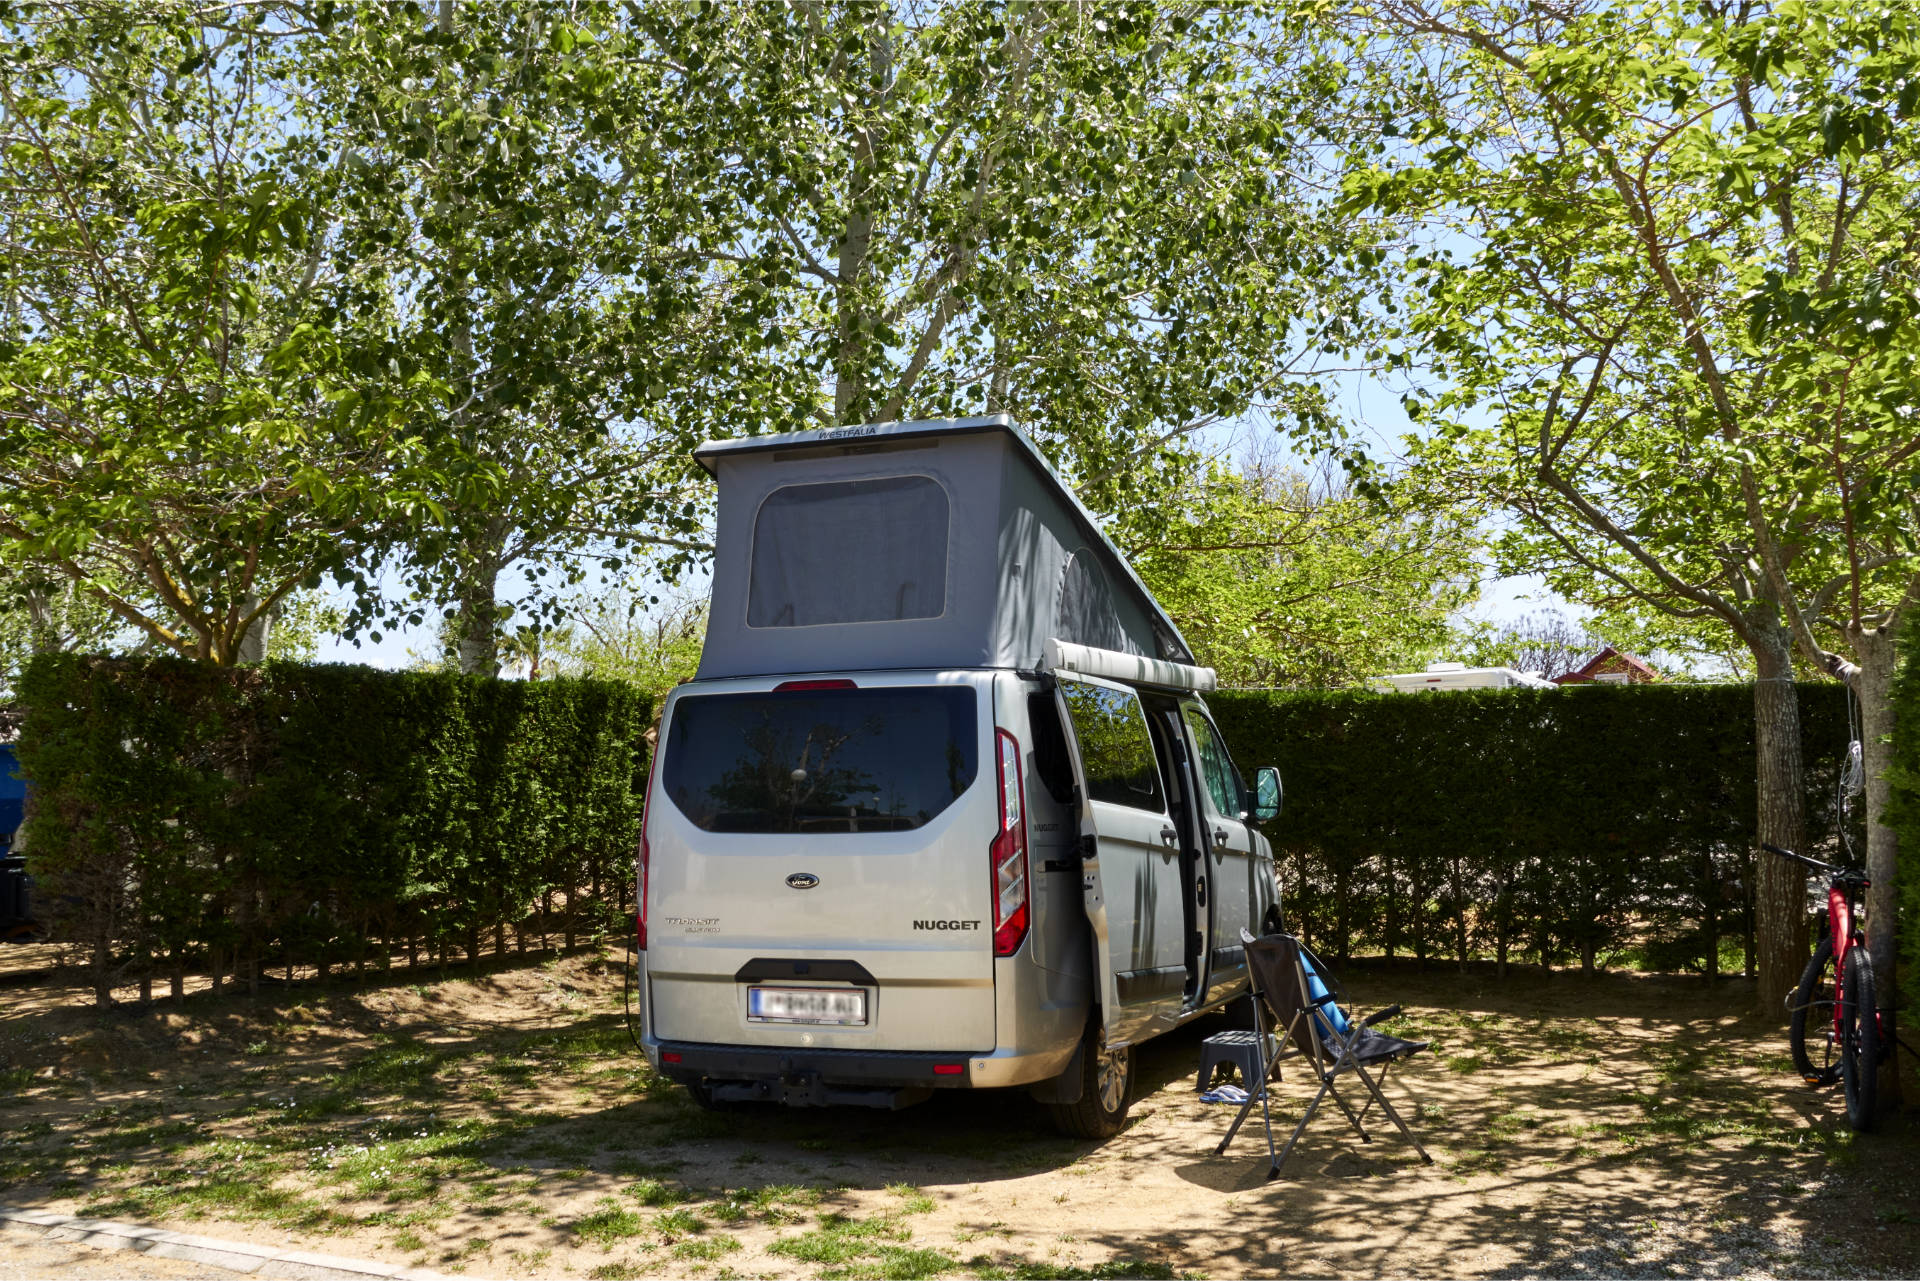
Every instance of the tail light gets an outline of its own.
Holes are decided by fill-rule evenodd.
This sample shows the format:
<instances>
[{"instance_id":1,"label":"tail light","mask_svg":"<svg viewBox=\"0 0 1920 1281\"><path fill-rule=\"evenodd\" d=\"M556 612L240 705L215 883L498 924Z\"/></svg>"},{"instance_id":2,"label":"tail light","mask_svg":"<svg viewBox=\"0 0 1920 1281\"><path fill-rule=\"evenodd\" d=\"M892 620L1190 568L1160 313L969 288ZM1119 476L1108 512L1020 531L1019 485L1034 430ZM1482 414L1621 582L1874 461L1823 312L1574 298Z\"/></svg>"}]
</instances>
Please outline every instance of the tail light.
<instances>
[{"instance_id":1,"label":"tail light","mask_svg":"<svg viewBox=\"0 0 1920 1281\"><path fill-rule=\"evenodd\" d=\"M997 731L998 764L999 830L990 845L994 924L994 953L998 958L1015 954L1027 934L1030 919L1027 835L1024 811L1024 790L1020 748L1016 739L1004 729Z\"/></svg>"},{"instance_id":2,"label":"tail light","mask_svg":"<svg viewBox=\"0 0 1920 1281\"><path fill-rule=\"evenodd\" d=\"M664 745L664 741L655 741L650 759L646 788L643 793L637 863L636 904L636 927L637 951L644 953L647 949L648 892L650 877L650 848L647 831L652 787L660 755Z\"/></svg>"}]
</instances>

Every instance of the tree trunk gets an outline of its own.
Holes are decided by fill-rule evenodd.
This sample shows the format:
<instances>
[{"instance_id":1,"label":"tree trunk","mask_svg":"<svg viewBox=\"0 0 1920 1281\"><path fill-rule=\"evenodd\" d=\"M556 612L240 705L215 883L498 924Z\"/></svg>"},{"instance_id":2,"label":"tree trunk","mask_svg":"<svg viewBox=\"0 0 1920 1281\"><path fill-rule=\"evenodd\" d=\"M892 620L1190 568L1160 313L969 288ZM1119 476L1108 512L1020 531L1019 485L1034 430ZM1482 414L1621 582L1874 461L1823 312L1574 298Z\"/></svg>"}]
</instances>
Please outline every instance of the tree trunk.
<instances>
[{"instance_id":1,"label":"tree trunk","mask_svg":"<svg viewBox=\"0 0 1920 1281\"><path fill-rule=\"evenodd\" d=\"M1703 853L1701 857L1702 893L1702 914L1701 927L1705 942L1705 954L1703 960L1703 973L1710 987L1715 983L1719 975L1719 959L1718 954L1720 922L1718 909L1719 891L1716 868L1710 853Z\"/></svg>"},{"instance_id":2,"label":"tree trunk","mask_svg":"<svg viewBox=\"0 0 1920 1281\"><path fill-rule=\"evenodd\" d=\"M849 185L850 201L836 262L836 285L835 426L865 421L869 412L869 367L875 336L877 297L872 295L867 266L875 229L869 194L875 186L878 168L872 128L856 128ZM870 15L867 90L876 100L885 96L890 78L891 51L888 9L880 7Z\"/></svg>"},{"instance_id":3,"label":"tree trunk","mask_svg":"<svg viewBox=\"0 0 1920 1281\"><path fill-rule=\"evenodd\" d=\"M36 654L56 652L60 649L60 636L54 621L50 599L43 588L29 588L25 594L25 602L28 619L29 643L32 652Z\"/></svg>"},{"instance_id":4,"label":"tree trunk","mask_svg":"<svg viewBox=\"0 0 1920 1281\"><path fill-rule=\"evenodd\" d=\"M274 618L274 611L270 610L260 614L246 630L239 643L237 654L238 663L262 663L267 657L270 634ZM259 594L249 592L244 599L242 609L249 614L260 606Z\"/></svg>"},{"instance_id":5,"label":"tree trunk","mask_svg":"<svg viewBox=\"0 0 1920 1281\"><path fill-rule=\"evenodd\" d=\"M1758 675L1754 687L1758 841L1801 852L1806 837L1799 714L1787 631L1776 623L1757 627L1765 642L1754 647ZM1755 929L1758 966L1758 1000L1763 1014L1785 1020L1784 1006L1809 955L1806 877L1800 866L1758 850L1756 857Z\"/></svg>"},{"instance_id":6,"label":"tree trunk","mask_svg":"<svg viewBox=\"0 0 1920 1281\"><path fill-rule=\"evenodd\" d=\"M1892 1025L1897 991L1898 833L1884 820L1891 797L1890 766L1894 713L1891 697L1897 662L1895 629L1848 627L1848 633L1859 669L1854 686L1861 710L1861 740L1865 778L1866 872L1871 884L1866 897L1868 947L1875 974L1878 1005L1888 1026ZM1883 1104L1898 1106L1901 1097L1897 1055L1889 1054L1882 1065L1878 1091Z\"/></svg>"},{"instance_id":7,"label":"tree trunk","mask_svg":"<svg viewBox=\"0 0 1920 1281\"><path fill-rule=\"evenodd\" d=\"M497 570L492 564L470 567L464 580L458 603L456 651L459 668L464 674L497 677L500 667L497 639L499 609L495 597Z\"/></svg>"}]
</instances>

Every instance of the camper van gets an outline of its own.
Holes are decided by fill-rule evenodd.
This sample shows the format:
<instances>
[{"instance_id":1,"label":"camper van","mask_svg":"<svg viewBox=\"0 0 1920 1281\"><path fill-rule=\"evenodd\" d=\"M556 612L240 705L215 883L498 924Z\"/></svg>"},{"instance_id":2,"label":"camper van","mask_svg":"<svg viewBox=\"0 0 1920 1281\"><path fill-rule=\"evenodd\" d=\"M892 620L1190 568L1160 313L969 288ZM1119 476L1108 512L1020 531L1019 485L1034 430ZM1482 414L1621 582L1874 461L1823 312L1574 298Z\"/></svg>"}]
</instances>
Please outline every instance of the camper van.
<instances>
[{"instance_id":1,"label":"camper van","mask_svg":"<svg viewBox=\"0 0 1920 1281\"><path fill-rule=\"evenodd\" d=\"M1279 775L1265 768L1248 787L1201 698L1215 682L1112 544L1014 422L995 417L864 426L705 443L694 456L718 481L717 536L708 634L696 677L666 699L645 802L637 896L644 1053L706 1107L746 1104L908 1106L943 1088L1026 1087L1070 1134L1104 1138L1125 1122L1134 1047L1246 993L1240 931L1277 923L1279 891L1271 847L1253 824L1279 812Z\"/></svg>"}]
</instances>

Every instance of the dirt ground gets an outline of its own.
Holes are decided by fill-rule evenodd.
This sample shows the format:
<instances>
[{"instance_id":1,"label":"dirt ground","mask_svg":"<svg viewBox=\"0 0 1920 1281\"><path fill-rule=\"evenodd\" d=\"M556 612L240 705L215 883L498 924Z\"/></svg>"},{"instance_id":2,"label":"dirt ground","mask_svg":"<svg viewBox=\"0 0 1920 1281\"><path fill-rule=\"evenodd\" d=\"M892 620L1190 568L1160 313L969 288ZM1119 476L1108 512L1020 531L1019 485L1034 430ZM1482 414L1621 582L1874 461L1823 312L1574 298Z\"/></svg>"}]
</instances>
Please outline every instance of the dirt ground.
<instances>
[{"instance_id":1,"label":"dirt ground","mask_svg":"<svg viewBox=\"0 0 1920 1281\"><path fill-rule=\"evenodd\" d=\"M1430 1168L1389 1128L1362 1145L1330 1107L1317 1116L1281 1180L1266 1183L1264 1140L1257 1126L1213 1157L1233 1109L1199 1103L1192 1087L1203 1023L1159 1039L1142 1050L1133 1125L1105 1144L1061 1139L1024 1094L947 1094L905 1112L699 1112L682 1090L654 1078L627 1040L618 954L590 952L463 977L397 973L387 978L93 1012L81 991L44 978L0 984L0 1201L485 1276L913 1277L1172 1276L1899 1276L1920 1273L1920 1138L1909 1118L1867 1137L1847 1133L1836 1094L1807 1092L1790 1073L1782 1030L1756 1015L1745 983L1642 976L1514 975L1356 966L1345 978L1362 1010L1397 999L1407 1011L1389 1030L1434 1041L1388 1087L1438 1162ZM1311 1093L1297 1070L1277 1090L1288 1128Z\"/></svg>"}]
</instances>

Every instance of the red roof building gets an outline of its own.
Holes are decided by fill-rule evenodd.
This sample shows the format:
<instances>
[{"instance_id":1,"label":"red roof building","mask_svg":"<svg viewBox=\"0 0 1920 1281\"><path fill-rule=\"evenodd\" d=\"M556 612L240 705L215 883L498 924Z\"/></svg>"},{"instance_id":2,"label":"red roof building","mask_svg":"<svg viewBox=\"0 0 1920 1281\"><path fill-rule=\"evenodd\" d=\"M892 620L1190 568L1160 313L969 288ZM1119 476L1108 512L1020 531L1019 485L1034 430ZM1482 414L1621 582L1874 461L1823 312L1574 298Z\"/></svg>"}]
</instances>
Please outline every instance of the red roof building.
<instances>
[{"instance_id":1,"label":"red roof building","mask_svg":"<svg viewBox=\"0 0 1920 1281\"><path fill-rule=\"evenodd\" d=\"M1654 683L1660 679L1659 673L1637 657L1607 645L1592 659L1579 669L1555 678L1554 683L1558 685L1569 685L1595 683L1622 684Z\"/></svg>"}]
</instances>

